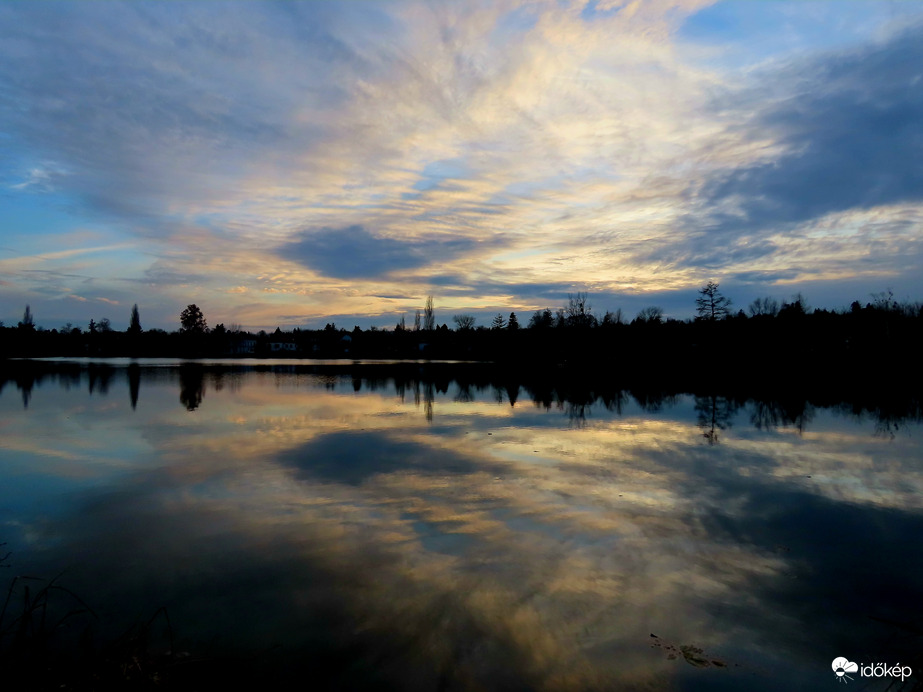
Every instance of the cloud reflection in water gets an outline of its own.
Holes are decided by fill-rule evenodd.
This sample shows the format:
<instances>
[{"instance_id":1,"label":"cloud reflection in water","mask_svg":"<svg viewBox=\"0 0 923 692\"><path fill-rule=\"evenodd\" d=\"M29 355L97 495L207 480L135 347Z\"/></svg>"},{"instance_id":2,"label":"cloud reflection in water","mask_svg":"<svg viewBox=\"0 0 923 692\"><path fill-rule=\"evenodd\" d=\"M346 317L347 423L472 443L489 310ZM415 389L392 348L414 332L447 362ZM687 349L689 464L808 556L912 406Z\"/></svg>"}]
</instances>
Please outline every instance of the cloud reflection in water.
<instances>
[{"instance_id":1,"label":"cloud reflection in water","mask_svg":"<svg viewBox=\"0 0 923 692\"><path fill-rule=\"evenodd\" d=\"M0 397L5 422L0 457L11 485L46 500L2 516L18 561L49 574L66 567L68 582L115 622L166 605L187 646L274 652L279 672L359 689L714 689L719 685L777 690L783 668L786 689L810 689L828 674L827 651L871 650L889 631L869 617L898 620L921 598L919 550L923 480L919 435L884 439L863 426L820 409L804 430L751 425L749 404L730 417L715 446L703 438L694 401L680 396L656 413L623 396L616 411L592 403L578 426L561 410L534 405L523 390L515 407L490 388L467 387L462 401L452 384L417 400L392 382L357 388L353 379L259 372L201 373L195 411L176 401L177 388L189 389L190 373L142 371L140 386L117 373L104 392L47 381L36 386L28 410L13 391ZM702 649L706 669L651 643L662 641Z\"/></svg>"}]
</instances>

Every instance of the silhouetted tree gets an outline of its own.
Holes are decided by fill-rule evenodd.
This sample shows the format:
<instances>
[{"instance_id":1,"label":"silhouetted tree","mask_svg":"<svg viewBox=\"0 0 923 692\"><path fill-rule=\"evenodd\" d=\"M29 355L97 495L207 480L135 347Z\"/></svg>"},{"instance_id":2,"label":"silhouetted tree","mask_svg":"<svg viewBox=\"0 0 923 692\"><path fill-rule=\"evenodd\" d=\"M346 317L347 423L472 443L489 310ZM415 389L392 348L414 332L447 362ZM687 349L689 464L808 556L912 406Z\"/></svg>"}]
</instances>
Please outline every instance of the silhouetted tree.
<instances>
[{"instance_id":1,"label":"silhouetted tree","mask_svg":"<svg viewBox=\"0 0 923 692\"><path fill-rule=\"evenodd\" d=\"M778 302L770 297L756 298L748 308L752 317L764 315L775 316L778 314L779 310Z\"/></svg>"},{"instance_id":2,"label":"silhouetted tree","mask_svg":"<svg viewBox=\"0 0 923 692\"><path fill-rule=\"evenodd\" d=\"M424 310L423 330L430 331L435 330L435 322L433 298L431 294L427 298Z\"/></svg>"},{"instance_id":3,"label":"silhouetted tree","mask_svg":"<svg viewBox=\"0 0 923 692\"><path fill-rule=\"evenodd\" d=\"M202 334L208 331L206 320L203 313L199 307L194 304L189 304L182 312L180 317L182 333Z\"/></svg>"},{"instance_id":4,"label":"silhouetted tree","mask_svg":"<svg viewBox=\"0 0 923 692\"><path fill-rule=\"evenodd\" d=\"M505 326L505 321L503 317L502 313L498 313L496 317L492 320L491 327L492 330L502 330Z\"/></svg>"},{"instance_id":5,"label":"silhouetted tree","mask_svg":"<svg viewBox=\"0 0 923 692\"><path fill-rule=\"evenodd\" d=\"M100 332L107 333L112 331L111 326L110 319L103 317L98 324L98 328Z\"/></svg>"},{"instance_id":6,"label":"silhouetted tree","mask_svg":"<svg viewBox=\"0 0 923 692\"><path fill-rule=\"evenodd\" d=\"M25 308L23 318L21 322L20 321L18 325L20 329L31 331L34 330L34 319L29 305L26 305Z\"/></svg>"},{"instance_id":7,"label":"silhouetted tree","mask_svg":"<svg viewBox=\"0 0 923 692\"><path fill-rule=\"evenodd\" d=\"M417 332L421 330L421 312L417 309L415 316L413 331Z\"/></svg>"},{"instance_id":8,"label":"silhouetted tree","mask_svg":"<svg viewBox=\"0 0 923 692\"><path fill-rule=\"evenodd\" d=\"M508 321L507 328L512 331L518 330L520 326L517 318L515 312L511 312Z\"/></svg>"},{"instance_id":9,"label":"silhouetted tree","mask_svg":"<svg viewBox=\"0 0 923 692\"><path fill-rule=\"evenodd\" d=\"M471 330L475 325L475 317L468 314L453 315L453 320L457 326L457 330Z\"/></svg>"},{"instance_id":10,"label":"silhouetted tree","mask_svg":"<svg viewBox=\"0 0 923 692\"><path fill-rule=\"evenodd\" d=\"M32 310L27 304L25 312L22 313L22 322L19 323L19 326L25 329L33 329L35 326L35 321L32 316Z\"/></svg>"},{"instance_id":11,"label":"silhouetted tree","mask_svg":"<svg viewBox=\"0 0 923 692\"><path fill-rule=\"evenodd\" d=\"M550 328L553 324L554 316L550 309L546 308L544 311L538 310L533 313L528 326L531 329L535 329Z\"/></svg>"},{"instance_id":12,"label":"silhouetted tree","mask_svg":"<svg viewBox=\"0 0 923 692\"><path fill-rule=\"evenodd\" d=\"M131 311L130 324L128 329L128 333L136 335L140 334L142 331L139 312L138 305L134 304Z\"/></svg>"},{"instance_id":13,"label":"silhouetted tree","mask_svg":"<svg viewBox=\"0 0 923 692\"><path fill-rule=\"evenodd\" d=\"M606 327L623 324L624 319L621 308L617 308L615 312L607 311L604 316L601 324Z\"/></svg>"},{"instance_id":14,"label":"silhouetted tree","mask_svg":"<svg viewBox=\"0 0 923 692\"><path fill-rule=\"evenodd\" d=\"M711 321L726 318L729 314L729 309L731 305L731 300L722 295L719 290L719 284L710 280L704 287L699 290L700 295L696 300L698 318Z\"/></svg>"},{"instance_id":15,"label":"silhouetted tree","mask_svg":"<svg viewBox=\"0 0 923 692\"><path fill-rule=\"evenodd\" d=\"M898 307L897 303L893 298L893 291L888 290L883 292L870 294L873 300L872 305L875 309L886 312L896 311Z\"/></svg>"},{"instance_id":16,"label":"silhouetted tree","mask_svg":"<svg viewBox=\"0 0 923 692\"><path fill-rule=\"evenodd\" d=\"M643 324L662 324L663 312L662 308L655 306L651 306L643 309L638 313L634 321Z\"/></svg>"},{"instance_id":17,"label":"silhouetted tree","mask_svg":"<svg viewBox=\"0 0 923 692\"><path fill-rule=\"evenodd\" d=\"M784 302L777 316L783 318L793 318L802 317L812 310L800 292L794 295L791 303Z\"/></svg>"},{"instance_id":18,"label":"silhouetted tree","mask_svg":"<svg viewBox=\"0 0 923 692\"><path fill-rule=\"evenodd\" d=\"M13 349L18 350L21 354L30 356L39 354L43 338L42 328L36 329L33 316L29 305L26 304L22 320L18 324L18 332L15 336L8 334L0 335L0 356L5 355L10 344L14 344ZM29 403L24 393L24 404Z\"/></svg>"},{"instance_id":19,"label":"silhouetted tree","mask_svg":"<svg viewBox=\"0 0 923 692\"><path fill-rule=\"evenodd\" d=\"M588 302L588 293L579 291L576 295L568 294L568 304L564 309L565 325L573 327L587 327L594 326L596 321L591 312L591 308Z\"/></svg>"}]
</instances>

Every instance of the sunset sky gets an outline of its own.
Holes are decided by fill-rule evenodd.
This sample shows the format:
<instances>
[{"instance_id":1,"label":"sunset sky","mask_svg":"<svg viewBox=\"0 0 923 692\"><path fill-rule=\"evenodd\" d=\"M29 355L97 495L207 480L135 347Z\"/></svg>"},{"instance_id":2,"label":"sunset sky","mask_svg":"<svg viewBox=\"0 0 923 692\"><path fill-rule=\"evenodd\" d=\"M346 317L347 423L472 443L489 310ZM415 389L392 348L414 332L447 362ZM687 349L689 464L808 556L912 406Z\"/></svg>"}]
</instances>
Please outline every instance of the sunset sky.
<instances>
[{"instance_id":1,"label":"sunset sky","mask_svg":"<svg viewBox=\"0 0 923 692\"><path fill-rule=\"evenodd\" d=\"M138 303L143 327L176 329L183 306L198 303L209 322L252 328L393 325L434 295L437 322L452 325L452 314L472 313L485 325L495 313L515 311L525 323L533 310L563 305L569 292L588 291L594 312L660 305L669 317L692 317L697 288L714 279L741 309L759 295L785 300L800 290L812 306L838 308L889 288L899 300L923 299L923 2L712 2L693 0L198 3L0 2L0 321L15 325L29 303L37 324L49 329L108 317L117 330L127 327L132 304Z\"/></svg>"}]
</instances>

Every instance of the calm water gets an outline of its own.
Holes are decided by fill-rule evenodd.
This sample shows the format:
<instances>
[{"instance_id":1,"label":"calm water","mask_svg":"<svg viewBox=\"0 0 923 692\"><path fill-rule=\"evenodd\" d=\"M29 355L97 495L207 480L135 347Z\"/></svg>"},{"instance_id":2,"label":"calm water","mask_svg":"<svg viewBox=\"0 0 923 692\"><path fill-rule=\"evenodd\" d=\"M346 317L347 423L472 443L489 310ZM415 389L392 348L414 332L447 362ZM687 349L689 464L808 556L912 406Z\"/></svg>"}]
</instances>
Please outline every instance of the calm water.
<instances>
[{"instance_id":1,"label":"calm water","mask_svg":"<svg viewBox=\"0 0 923 692\"><path fill-rule=\"evenodd\" d=\"M501 690L820 690L834 687L833 658L914 666L909 685L923 678L920 629L923 600L923 453L919 408L866 410L850 402L825 409L794 398L786 402L611 391L570 391L503 381L463 365L438 370L376 366L304 370L279 364L258 369L154 366L102 367L82 365L6 378L0 391L0 540L11 553L0 579L26 574L54 577L94 609L100 638L167 609L177 644L193 661L233 654L291 680L306 675L323 689ZM858 680L857 689L885 689L889 680Z\"/></svg>"}]
</instances>

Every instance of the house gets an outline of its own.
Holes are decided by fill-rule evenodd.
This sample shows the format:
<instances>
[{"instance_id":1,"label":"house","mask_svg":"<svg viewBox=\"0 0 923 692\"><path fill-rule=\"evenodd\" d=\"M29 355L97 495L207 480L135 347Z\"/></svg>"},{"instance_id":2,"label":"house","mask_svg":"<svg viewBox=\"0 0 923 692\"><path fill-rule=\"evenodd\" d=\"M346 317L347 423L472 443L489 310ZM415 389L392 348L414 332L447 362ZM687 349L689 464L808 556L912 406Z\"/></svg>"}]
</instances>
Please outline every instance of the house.
<instances>
[{"instance_id":1,"label":"house","mask_svg":"<svg viewBox=\"0 0 923 692\"><path fill-rule=\"evenodd\" d=\"M289 355L298 352L298 346L294 342L284 341L271 341L269 345L271 353L277 353L285 355Z\"/></svg>"},{"instance_id":2,"label":"house","mask_svg":"<svg viewBox=\"0 0 923 692\"><path fill-rule=\"evenodd\" d=\"M256 340L249 338L242 338L231 341L231 353L235 355L254 355L256 348Z\"/></svg>"}]
</instances>

